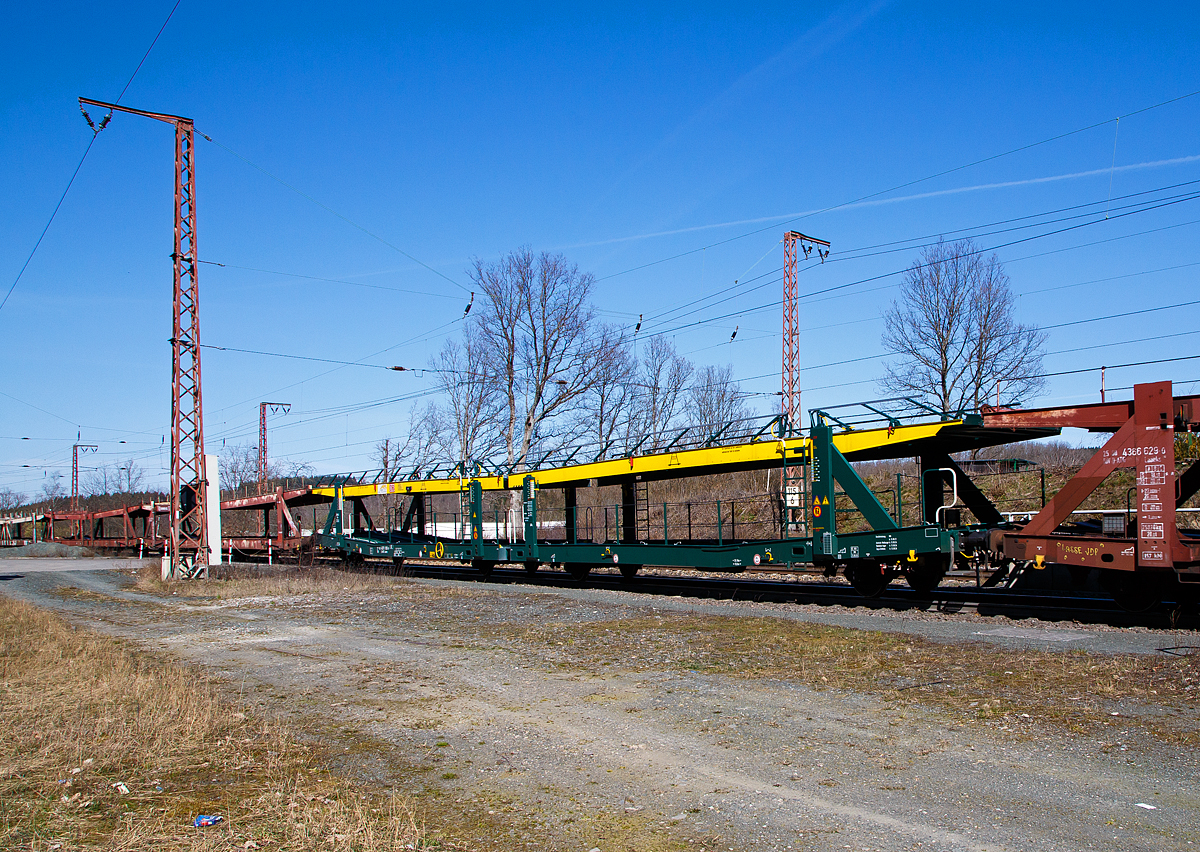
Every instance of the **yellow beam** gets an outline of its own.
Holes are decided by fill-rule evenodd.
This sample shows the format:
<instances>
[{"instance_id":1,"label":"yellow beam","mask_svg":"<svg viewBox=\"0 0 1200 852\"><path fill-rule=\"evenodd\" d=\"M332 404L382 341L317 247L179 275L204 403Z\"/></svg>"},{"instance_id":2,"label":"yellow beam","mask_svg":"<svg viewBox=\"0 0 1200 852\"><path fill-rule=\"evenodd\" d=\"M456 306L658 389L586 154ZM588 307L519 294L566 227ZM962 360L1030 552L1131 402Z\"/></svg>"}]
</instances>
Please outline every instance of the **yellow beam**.
<instances>
[{"instance_id":1,"label":"yellow beam","mask_svg":"<svg viewBox=\"0 0 1200 852\"><path fill-rule=\"evenodd\" d=\"M809 443L808 438L794 438L786 441L776 440L629 457L533 471L529 473L540 487L555 487L634 475L655 479L705 473L761 468L780 461L785 449L789 458L798 457ZM834 436L834 445L846 456L886 446L899 447L906 443L936 436L944 427L961 425L961 420L898 427L893 430L881 429L845 432ZM420 479L374 484L345 486L344 494L347 498L391 494L418 494L455 493L465 489L470 479ZM485 491L505 490L504 477L486 476L478 479ZM509 476L507 490L519 489L525 474L517 473ZM334 497L334 487L313 488L314 493Z\"/></svg>"}]
</instances>

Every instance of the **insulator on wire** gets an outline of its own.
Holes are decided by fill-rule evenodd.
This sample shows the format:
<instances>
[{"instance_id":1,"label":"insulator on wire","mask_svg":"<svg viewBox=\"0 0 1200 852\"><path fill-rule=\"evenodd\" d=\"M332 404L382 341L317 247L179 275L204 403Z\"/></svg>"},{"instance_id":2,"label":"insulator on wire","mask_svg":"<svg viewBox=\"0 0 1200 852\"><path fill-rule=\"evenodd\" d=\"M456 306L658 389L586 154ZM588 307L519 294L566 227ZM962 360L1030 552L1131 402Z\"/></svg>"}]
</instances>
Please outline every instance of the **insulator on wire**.
<instances>
[{"instance_id":1,"label":"insulator on wire","mask_svg":"<svg viewBox=\"0 0 1200 852\"><path fill-rule=\"evenodd\" d=\"M740 325L736 326L735 325L735 329L730 338L730 342L733 342L737 335Z\"/></svg>"},{"instance_id":2,"label":"insulator on wire","mask_svg":"<svg viewBox=\"0 0 1200 852\"><path fill-rule=\"evenodd\" d=\"M639 313L639 318L634 330L635 334L639 332L642 325L642 321L643 315Z\"/></svg>"},{"instance_id":3,"label":"insulator on wire","mask_svg":"<svg viewBox=\"0 0 1200 852\"><path fill-rule=\"evenodd\" d=\"M112 117L112 113L110 112L102 119L99 125L97 132L102 131L108 124Z\"/></svg>"},{"instance_id":4,"label":"insulator on wire","mask_svg":"<svg viewBox=\"0 0 1200 852\"><path fill-rule=\"evenodd\" d=\"M81 113L94 133L98 132L96 126L93 122L85 108L80 103L80 109Z\"/></svg>"},{"instance_id":5,"label":"insulator on wire","mask_svg":"<svg viewBox=\"0 0 1200 852\"><path fill-rule=\"evenodd\" d=\"M464 310L464 317L469 313L472 307L475 293L472 291L470 296L470 300L468 304Z\"/></svg>"}]
</instances>

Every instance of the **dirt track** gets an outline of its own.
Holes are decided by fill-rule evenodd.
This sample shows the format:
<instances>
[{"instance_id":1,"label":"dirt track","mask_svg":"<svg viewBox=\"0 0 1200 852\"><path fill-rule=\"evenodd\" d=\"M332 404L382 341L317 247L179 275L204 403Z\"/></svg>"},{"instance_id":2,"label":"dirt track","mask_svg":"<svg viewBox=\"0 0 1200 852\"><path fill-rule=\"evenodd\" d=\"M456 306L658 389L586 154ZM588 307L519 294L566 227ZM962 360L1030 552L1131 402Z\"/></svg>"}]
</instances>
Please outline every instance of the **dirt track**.
<instances>
[{"instance_id":1,"label":"dirt track","mask_svg":"<svg viewBox=\"0 0 1200 852\"><path fill-rule=\"evenodd\" d=\"M679 607L619 592L570 593L525 587L402 581L389 589L348 589L288 598L266 595L230 600L181 600L131 592L129 572L100 571L6 575L1 591L64 610L83 623L146 643L213 669L266 709L325 721L345 742L347 768L414 791L439 790L437 802L478 816L479 848L620 849L718 848L727 849L1195 849L1200 829L1200 765L1196 749L1162 743L1135 726L1081 734L1021 717L971 725L912 701L895 701L881 694L826 690L783 678L739 677L680 667L667 644L639 650L638 660L572 653L582 643L602 646L625 619L660 619L664 636L672 632ZM1167 709L1136 705L1124 713L1166 713ZM1194 728L1195 704L1180 711ZM521 625L543 628L534 639Z\"/></svg>"}]
</instances>

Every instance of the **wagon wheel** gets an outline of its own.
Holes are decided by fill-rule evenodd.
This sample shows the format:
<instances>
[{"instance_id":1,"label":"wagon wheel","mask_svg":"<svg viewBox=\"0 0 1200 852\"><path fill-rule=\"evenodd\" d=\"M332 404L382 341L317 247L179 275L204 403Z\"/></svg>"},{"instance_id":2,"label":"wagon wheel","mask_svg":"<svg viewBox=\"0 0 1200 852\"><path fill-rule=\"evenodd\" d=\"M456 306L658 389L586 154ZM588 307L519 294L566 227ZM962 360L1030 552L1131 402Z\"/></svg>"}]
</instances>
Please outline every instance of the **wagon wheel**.
<instances>
[{"instance_id":1,"label":"wagon wheel","mask_svg":"<svg viewBox=\"0 0 1200 852\"><path fill-rule=\"evenodd\" d=\"M906 563L903 571L905 579L910 588L922 595L928 595L937 588L946 571L946 558L940 555L927 554L922 556L914 563Z\"/></svg>"},{"instance_id":2,"label":"wagon wheel","mask_svg":"<svg viewBox=\"0 0 1200 852\"><path fill-rule=\"evenodd\" d=\"M618 567L623 578L628 580L634 578L642 566L635 564L622 564Z\"/></svg>"},{"instance_id":3,"label":"wagon wheel","mask_svg":"<svg viewBox=\"0 0 1200 852\"><path fill-rule=\"evenodd\" d=\"M892 569L878 562L868 561L854 563L845 568L845 576L848 581L863 597L870 598L877 597L890 583L894 576Z\"/></svg>"},{"instance_id":4,"label":"wagon wheel","mask_svg":"<svg viewBox=\"0 0 1200 852\"><path fill-rule=\"evenodd\" d=\"M536 560L528 560L524 562L524 569L528 575L533 575L537 573L540 563Z\"/></svg>"},{"instance_id":5,"label":"wagon wheel","mask_svg":"<svg viewBox=\"0 0 1200 852\"><path fill-rule=\"evenodd\" d=\"M496 564L494 561L478 559L472 560L472 567L478 574L480 579L485 580L489 578Z\"/></svg>"},{"instance_id":6,"label":"wagon wheel","mask_svg":"<svg viewBox=\"0 0 1200 852\"><path fill-rule=\"evenodd\" d=\"M569 576L575 581L580 582L586 579L591 570L591 565L587 563L566 563L564 567Z\"/></svg>"},{"instance_id":7,"label":"wagon wheel","mask_svg":"<svg viewBox=\"0 0 1200 852\"><path fill-rule=\"evenodd\" d=\"M1151 609L1161 602L1163 591L1163 582L1161 577L1156 574L1139 571L1123 571L1112 569L1103 569L1100 573L1099 581L1101 588L1109 594L1121 609L1131 613L1142 613Z\"/></svg>"}]
</instances>

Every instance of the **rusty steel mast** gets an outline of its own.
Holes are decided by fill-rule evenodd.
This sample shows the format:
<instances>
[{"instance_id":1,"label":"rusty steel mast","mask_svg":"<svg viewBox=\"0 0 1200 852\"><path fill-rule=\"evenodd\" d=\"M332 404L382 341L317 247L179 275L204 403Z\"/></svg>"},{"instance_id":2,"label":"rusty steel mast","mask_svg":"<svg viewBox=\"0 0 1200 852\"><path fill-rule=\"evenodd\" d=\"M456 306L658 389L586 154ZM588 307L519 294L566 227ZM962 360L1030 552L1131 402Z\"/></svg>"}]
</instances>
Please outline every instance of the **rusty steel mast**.
<instances>
[{"instance_id":1,"label":"rusty steel mast","mask_svg":"<svg viewBox=\"0 0 1200 852\"><path fill-rule=\"evenodd\" d=\"M190 578L207 574L209 560L207 486L204 453L197 264L194 156L194 125L192 119L175 115L145 111L80 97L80 104L147 117L172 124L175 129L175 184L173 265L172 404L169 564L164 563L164 579Z\"/></svg>"},{"instance_id":2,"label":"rusty steel mast","mask_svg":"<svg viewBox=\"0 0 1200 852\"><path fill-rule=\"evenodd\" d=\"M265 492L268 476L267 429L267 414L280 412L287 414L290 410L290 403L260 402L259 435L257 461L257 470L260 494Z\"/></svg>"},{"instance_id":3,"label":"rusty steel mast","mask_svg":"<svg viewBox=\"0 0 1200 852\"><path fill-rule=\"evenodd\" d=\"M829 254L830 242L806 236L796 231L788 231L784 237L784 271L782 385L782 411L786 415L788 430L800 429L801 407L799 330L798 317L798 295L796 265L798 243L806 259L815 248L822 263Z\"/></svg>"},{"instance_id":4,"label":"rusty steel mast","mask_svg":"<svg viewBox=\"0 0 1200 852\"><path fill-rule=\"evenodd\" d=\"M79 454L81 450L85 453L91 452L94 453L98 451L98 445L75 443L73 447L72 484L71 511L79 511Z\"/></svg>"}]
</instances>

